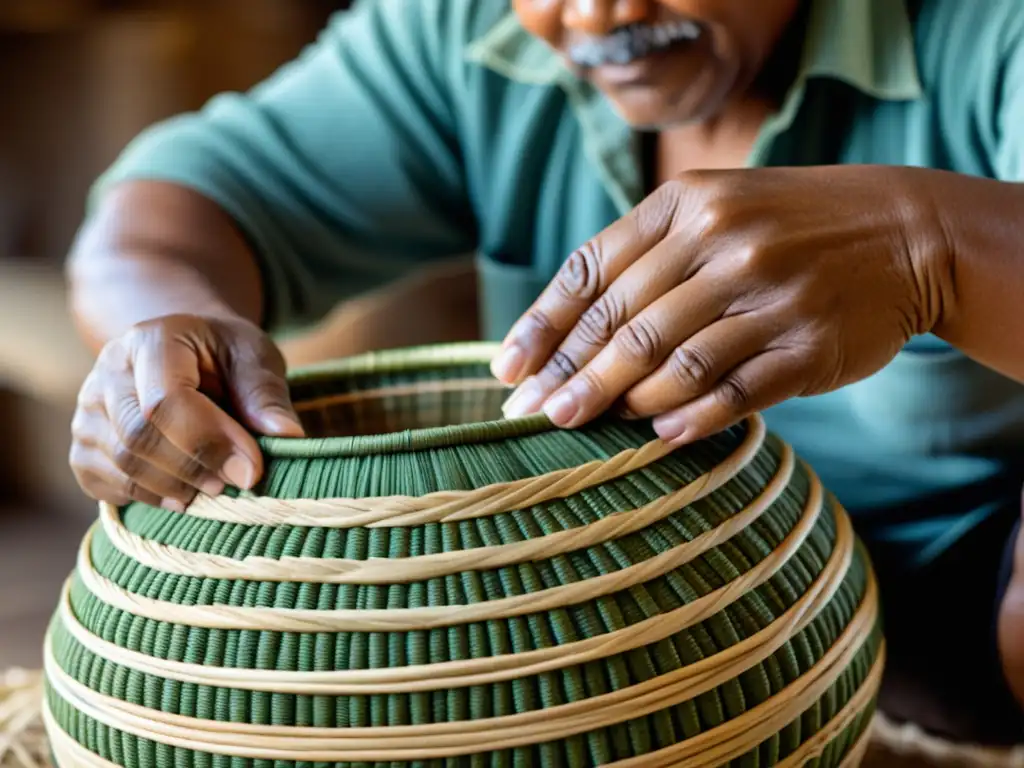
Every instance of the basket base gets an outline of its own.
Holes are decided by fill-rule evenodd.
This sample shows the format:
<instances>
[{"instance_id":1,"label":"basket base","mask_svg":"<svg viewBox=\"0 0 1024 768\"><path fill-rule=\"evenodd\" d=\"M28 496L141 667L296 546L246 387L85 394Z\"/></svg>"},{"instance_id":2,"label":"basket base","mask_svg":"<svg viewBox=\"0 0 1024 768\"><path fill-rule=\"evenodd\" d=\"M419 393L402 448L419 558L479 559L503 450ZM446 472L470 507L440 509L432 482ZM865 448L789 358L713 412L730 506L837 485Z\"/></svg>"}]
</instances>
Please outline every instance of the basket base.
<instances>
[{"instance_id":1,"label":"basket base","mask_svg":"<svg viewBox=\"0 0 1024 768\"><path fill-rule=\"evenodd\" d=\"M859 765L863 768L1024 768L1024 745L1008 749L995 749L982 746L951 743L925 733L914 725L896 725L883 715L877 715L871 732L864 737L844 763L848 768ZM51 755L41 718L42 674L37 671L11 670L0 674L0 768L62 768Z\"/></svg>"}]
</instances>

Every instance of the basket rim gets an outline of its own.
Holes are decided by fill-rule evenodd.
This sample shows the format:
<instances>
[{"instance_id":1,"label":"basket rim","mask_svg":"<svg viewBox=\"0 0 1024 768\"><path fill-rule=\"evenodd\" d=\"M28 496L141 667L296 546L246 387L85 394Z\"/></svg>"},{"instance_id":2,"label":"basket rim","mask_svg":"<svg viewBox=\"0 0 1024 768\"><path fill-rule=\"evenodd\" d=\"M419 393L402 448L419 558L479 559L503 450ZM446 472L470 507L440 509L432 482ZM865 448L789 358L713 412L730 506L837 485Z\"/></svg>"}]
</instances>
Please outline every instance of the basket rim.
<instances>
[{"instance_id":1,"label":"basket rim","mask_svg":"<svg viewBox=\"0 0 1024 768\"><path fill-rule=\"evenodd\" d=\"M525 417L465 423L447 426L409 429L386 433L315 438L258 437L257 441L265 457L274 459L303 458L338 458L413 451L497 441L557 430L556 426L542 413ZM488 342L466 342L391 349L363 353L296 368L288 373L288 382L292 387L346 376L388 372L437 370L460 365L489 363L501 346Z\"/></svg>"}]
</instances>

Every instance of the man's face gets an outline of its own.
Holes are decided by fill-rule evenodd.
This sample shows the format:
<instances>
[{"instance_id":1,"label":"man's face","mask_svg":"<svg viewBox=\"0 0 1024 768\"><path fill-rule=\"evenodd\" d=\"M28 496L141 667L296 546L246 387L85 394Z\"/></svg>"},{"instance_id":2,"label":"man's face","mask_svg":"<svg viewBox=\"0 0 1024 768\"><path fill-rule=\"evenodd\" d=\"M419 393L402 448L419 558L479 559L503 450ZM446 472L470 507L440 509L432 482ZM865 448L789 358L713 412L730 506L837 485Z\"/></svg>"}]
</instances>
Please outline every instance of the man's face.
<instances>
[{"instance_id":1,"label":"man's face","mask_svg":"<svg viewBox=\"0 0 1024 768\"><path fill-rule=\"evenodd\" d=\"M719 112L724 104L748 89L802 0L512 0L523 27L559 51L580 76L586 78L607 95L627 121L639 127L665 127L707 119Z\"/></svg>"}]
</instances>

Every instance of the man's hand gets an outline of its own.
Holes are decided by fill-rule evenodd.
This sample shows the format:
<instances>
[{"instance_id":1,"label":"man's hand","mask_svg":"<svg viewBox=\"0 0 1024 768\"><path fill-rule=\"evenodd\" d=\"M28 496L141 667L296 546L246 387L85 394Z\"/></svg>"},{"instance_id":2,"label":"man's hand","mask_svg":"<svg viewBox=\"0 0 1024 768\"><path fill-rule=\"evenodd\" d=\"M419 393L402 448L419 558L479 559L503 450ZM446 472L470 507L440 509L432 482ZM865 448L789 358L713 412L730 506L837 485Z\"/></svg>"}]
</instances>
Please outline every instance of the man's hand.
<instances>
[{"instance_id":1,"label":"man's hand","mask_svg":"<svg viewBox=\"0 0 1024 768\"><path fill-rule=\"evenodd\" d=\"M241 318L174 315L143 322L105 346L83 386L72 426L71 466L83 490L93 498L121 505L133 500L181 511L200 490L215 496L228 484L242 488L251 488L263 471L260 450L251 432L280 436L302 436L302 428L292 407L284 377L285 363L271 340L256 326ZM242 423L228 415L228 408Z\"/></svg>"},{"instance_id":2,"label":"man's hand","mask_svg":"<svg viewBox=\"0 0 1024 768\"><path fill-rule=\"evenodd\" d=\"M656 416L655 428L663 439L685 443L707 436L790 397L823 393L871 375L887 364L913 335L929 331L937 320L948 284L948 249L934 211L922 193L931 172L914 169L846 166L688 173L663 186L633 210L572 255L547 289L510 331L492 369L503 382L520 385L505 407L508 417L543 409L558 426L574 427L615 406L636 417Z\"/></svg>"}]
</instances>

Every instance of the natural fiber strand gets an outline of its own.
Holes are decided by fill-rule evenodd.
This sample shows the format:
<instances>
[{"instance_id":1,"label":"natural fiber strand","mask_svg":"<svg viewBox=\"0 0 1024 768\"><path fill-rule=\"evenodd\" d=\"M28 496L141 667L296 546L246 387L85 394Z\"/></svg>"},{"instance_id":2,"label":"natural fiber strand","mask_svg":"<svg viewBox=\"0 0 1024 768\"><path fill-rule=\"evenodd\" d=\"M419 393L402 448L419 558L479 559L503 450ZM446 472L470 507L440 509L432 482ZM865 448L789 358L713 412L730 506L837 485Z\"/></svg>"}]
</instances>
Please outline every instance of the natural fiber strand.
<instances>
[{"instance_id":1,"label":"natural fiber strand","mask_svg":"<svg viewBox=\"0 0 1024 768\"><path fill-rule=\"evenodd\" d=\"M329 584L384 584L414 582L467 571L492 569L561 555L610 541L644 529L712 493L734 478L757 454L763 444L764 432L747 439L725 460L694 481L637 509L612 513L591 524L513 543L403 558L373 558L365 560L297 557L268 558L248 557L241 560L219 555L193 552L147 540L125 529L118 508L106 503L100 503L99 525L114 547L138 563L158 571L197 578L236 579L255 581L288 581ZM763 510L752 507L721 526L718 538L724 539L745 528ZM791 476L794 460L792 448L784 446L779 475ZM577 493L583 487L569 489L568 494Z\"/></svg>"},{"instance_id":2,"label":"natural fiber strand","mask_svg":"<svg viewBox=\"0 0 1024 768\"><path fill-rule=\"evenodd\" d=\"M470 659L406 667L324 672L283 672L270 670L218 668L154 658L110 643L88 632L73 614L66 585L60 607L61 627L93 653L116 661L119 665L181 682L288 693L334 695L410 692L493 683L538 674L607 657L655 643L696 624L717 613L733 596L761 585L776 573L784 559L770 556L756 574L756 581L743 581L712 592L692 603L608 634L545 649L482 659ZM731 666L735 657L748 657L758 649L756 664L779 648L789 637L805 628L831 599L845 577L854 549L852 530L846 521L840 521L835 546L828 562L802 597L766 628L715 655L676 671L681 678L701 675L719 666ZM739 671L751 667L748 661Z\"/></svg>"},{"instance_id":3,"label":"natural fiber strand","mask_svg":"<svg viewBox=\"0 0 1024 768\"><path fill-rule=\"evenodd\" d=\"M284 672L273 670L220 668L154 658L110 643L88 632L76 619L70 603L70 584L65 586L60 607L61 625L75 640L99 656L116 660L122 666L182 682L286 693L333 695L409 692L493 683L543 673L604 658L658 642L711 617L738 594L757 587L772 577L784 563L785 548L771 555L737 583L731 584L680 607L613 632L557 646L502 656L390 668L320 672ZM769 626L719 653L683 668L692 675L731 661L732 657L759 647L775 649L793 634L803 629L831 599L844 579L854 552L852 532L847 521L840 519L835 546L828 562L799 600Z\"/></svg>"},{"instance_id":4,"label":"natural fiber strand","mask_svg":"<svg viewBox=\"0 0 1024 768\"><path fill-rule=\"evenodd\" d=\"M616 698L625 699L609 707L598 700L604 696L538 711L477 721L434 723L428 725L333 729L285 726L252 726L247 724L195 719L152 710L99 694L76 682L55 663L48 643L46 657L47 676L56 693L87 717L126 733L181 748L254 759L324 761L388 761L427 759L502 749L566 737L648 714L692 698L694 689L688 685L681 696L673 685L656 678L657 686L640 685L614 692L632 694L637 687L651 689L649 693ZM779 694L723 724L659 752L660 763L650 762L652 754L620 762L622 766L671 766L715 747L722 749L723 762L741 755L790 722L830 687L865 644L877 619L877 600L866 598L837 641L809 671L789 685ZM579 716L558 717L562 709L583 710ZM720 675L714 674L711 687L721 682Z\"/></svg>"},{"instance_id":5,"label":"natural fiber strand","mask_svg":"<svg viewBox=\"0 0 1024 768\"><path fill-rule=\"evenodd\" d=\"M873 724L872 749L886 753L888 757L897 761L903 759L921 762L941 768L1024 768L1024 744L1008 748L998 748L966 743L954 743L928 733L913 723L895 723L882 713L878 713Z\"/></svg>"},{"instance_id":6,"label":"natural fiber strand","mask_svg":"<svg viewBox=\"0 0 1024 768\"><path fill-rule=\"evenodd\" d=\"M717 666L698 687L688 684L680 686L675 678L683 677L687 668L613 693L557 707L479 721L347 729L340 737L336 729L259 726L198 720L150 710L103 696L75 682L55 664L49 644L47 648L48 677L55 690L84 714L119 730L186 748L264 759L347 760L369 759L368 749L376 760L422 759L455 754L468 754L488 748L503 748L559 738L641 716L690 698L721 683L743 670ZM743 735L732 739L741 755L750 747L741 747L752 734L765 733L754 745L786 724L792 707L798 714L832 684L869 637L878 615L875 587L869 571L869 585L859 609L842 634L816 665L779 695L716 728L695 737L706 749L737 728ZM852 530L843 516L837 532L836 550L852 545ZM394 749L385 754L374 751L384 738ZM290 739L299 741L294 751L282 750L282 742ZM750 667L768 655L761 650L744 665ZM199 730L207 736L206 741L192 738ZM333 744L343 745L344 752L333 752ZM430 754L407 751L431 749ZM569 710L580 715L560 716ZM398 744L410 743L400 752ZM431 745L438 738L443 744Z\"/></svg>"},{"instance_id":7,"label":"natural fiber strand","mask_svg":"<svg viewBox=\"0 0 1024 768\"><path fill-rule=\"evenodd\" d=\"M336 528L421 525L432 522L452 522L472 519L541 504L618 478L649 465L673 452L674 445L655 439L638 449L628 449L606 460L595 460L574 468L556 471L517 481L493 484L471 491L441 491L420 496L392 496L351 499L344 498L291 500L268 497L199 495L188 508L188 515L224 522L278 526L284 525ZM763 419L756 414L747 420L748 440L759 442L764 439L765 425Z\"/></svg>"},{"instance_id":8,"label":"natural fiber strand","mask_svg":"<svg viewBox=\"0 0 1024 768\"><path fill-rule=\"evenodd\" d=\"M864 757L868 750L872 742L873 736L873 730L870 722L865 728L847 754L837 768L858 768L862 764ZM875 768L898 768L898 766L889 765L887 766L878 766Z\"/></svg>"},{"instance_id":9,"label":"natural fiber strand","mask_svg":"<svg viewBox=\"0 0 1024 768\"><path fill-rule=\"evenodd\" d=\"M396 397L432 393L461 392L479 390L505 390L507 386L494 379L450 379L436 382L419 382L407 385L382 387L354 392L343 393L300 401L293 406L296 412L300 414L339 405L386 397Z\"/></svg>"},{"instance_id":10,"label":"natural fiber strand","mask_svg":"<svg viewBox=\"0 0 1024 768\"><path fill-rule=\"evenodd\" d=\"M6 753L0 751L0 768L51 768L47 753L51 749L64 766L80 766L84 768L119 768L82 747L57 726L47 708L42 705L42 677L41 672L14 670L0 677L0 713L7 718L12 713L23 713L18 720L32 724L12 731L9 720L1 720L4 736L12 737L21 749L9 748ZM986 749L978 746L951 744L923 733L915 727L913 737L905 738L905 727L894 725L879 712L871 727L865 728L842 762L839 768L856 768L870 745L886 747L899 757L930 756L935 766L955 765L995 768L1020 768L1024 763L1024 748L1009 750ZM838 722L847 720L850 712L857 712L862 701L877 686L878 666L874 665L871 673L854 696L823 730L831 735L841 730ZM801 765L804 761L815 758L814 746L802 747L779 764L779 768ZM43 728L43 719L50 719L51 745ZM820 733L805 744L818 745Z\"/></svg>"},{"instance_id":11,"label":"natural fiber strand","mask_svg":"<svg viewBox=\"0 0 1024 768\"><path fill-rule=\"evenodd\" d=\"M22 670L11 670L0 675L0 768L50 768L47 739L40 716L40 703L43 687L43 679L41 673Z\"/></svg>"},{"instance_id":12,"label":"natural fiber strand","mask_svg":"<svg viewBox=\"0 0 1024 768\"><path fill-rule=\"evenodd\" d=\"M65 586L45 646L47 725L63 768L337 763L350 764L483 764L717 765L740 757L789 766L818 759L831 766L856 762L884 656L874 577L844 512L782 441L767 437L760 418L675 454L645 426L609 419L574 432L555 429L546 419L496 420L504 390L486 372L492 345L373 354L288 377L310 439L260 438L268 469L256 491L199 499L186 512L105 507L79 552L78 569Z\"/></svg>"},{"instance_id":13,"label":"natural fiber strand","mask_svg":"<svg viewBox=\"0 0 1024 768\"><path fill-rule=\"evenodd\" d=\"M563 607L620 591L673 571L716 546L753 522L771 506L784 491L791 477L793 464L789 462L787 473L782 465L771 481L745 510L723 524L679 546L628 567L588 579L520 595L460 606L456 613L447 606L411 608L309 610L284 608L247 608L218 605L174 605L132 593L98 574L93 566L90 551L96 528L92 528L83 539L78 558L78 575L88 590L104 602L135 615L197 627L307 632L312 631L404 631L428 629L509 617ZM809 534L817 516L816 512L805 515L800 524L804 537ZM820 502L822 495L820 482L812 475L813 496ZM793 542L791 552L803 543L801 538Z\"/></svg>"}]
</instances>

